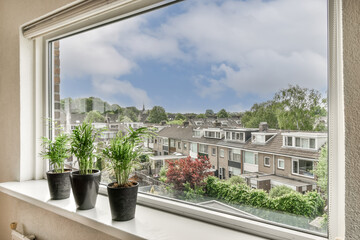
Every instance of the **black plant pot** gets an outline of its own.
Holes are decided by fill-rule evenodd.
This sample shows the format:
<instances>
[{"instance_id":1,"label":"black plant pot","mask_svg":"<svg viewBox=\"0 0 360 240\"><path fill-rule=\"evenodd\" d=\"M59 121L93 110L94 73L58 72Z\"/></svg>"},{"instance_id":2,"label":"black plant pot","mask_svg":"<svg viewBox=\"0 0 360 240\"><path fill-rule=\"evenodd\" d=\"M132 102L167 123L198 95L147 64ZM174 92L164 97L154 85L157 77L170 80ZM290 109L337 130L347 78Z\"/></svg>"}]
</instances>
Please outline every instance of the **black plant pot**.
<instances>
[{"instance_id":1,"label":"black plant pot","mask_svg":"<svg viewBox=\"0 0 360 240\"><path fill-rule=\"evenodd\" d=\"M56 200L64 199L69 198L70 194L70 178L69 178L71 171L71 169L64 169L65 173L57 173L53 172L53 170L47 172L47 178L51 199Z\"/></svg>"},{"instance_id":2,"label":"black plant pot","mask_svg":"<svg viewBox=\"0 0 360 240\"><path fill-rule=\"evenodd\" d=\"M101 172L98 170L93 170L92 174L81 175L78 170L73 172L70 175L71 184L73 193L78 209L84 210L93 208L95 207L101 178Z\"/></svg>"},{"instance_id":3,"label":"black plant pot","mask_svg":"<svg viewBox=\"0 0 360 240\"><path fill-rule=\"evenodd\" d=\"M109 201L111 210L112 218L113 220L118 221L126 221L134 218L135 214L136 205L138 188L139 184L137 183L131 187L123 187L119 188L113 187L114 183L110 183L107 187Z\"/></svg>"}]
</instances>

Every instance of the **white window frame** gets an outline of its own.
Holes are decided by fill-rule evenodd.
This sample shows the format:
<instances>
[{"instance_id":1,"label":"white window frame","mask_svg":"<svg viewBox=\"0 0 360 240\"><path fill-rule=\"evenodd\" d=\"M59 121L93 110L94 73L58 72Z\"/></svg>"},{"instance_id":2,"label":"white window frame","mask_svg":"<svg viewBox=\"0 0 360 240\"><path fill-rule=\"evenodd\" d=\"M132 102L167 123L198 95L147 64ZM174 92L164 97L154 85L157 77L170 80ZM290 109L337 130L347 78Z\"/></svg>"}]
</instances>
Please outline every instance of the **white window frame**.
<instances>
[{"instance_id":1,"label":"white window frame","mask_svg":"<svg viewBox=\"0 0 360 240\"><path fill-rule=\"evenodd\" d=\"M305 159L292 159L291 172L294 176L295 175L308 178L314 179L314 174L313 176L309 176L301 174L300 173L300 165L299 161L302 160L300 161L305 161L312 162L313 166L313 171L314 169L314 161L309 160ZM295 172L294 171L294 162L297 162L297 173Z\"/></svg>"},{"instance_id":2,"label":"white window frame","mask_svg":"<svg viewBox=\"0 0 360 240\"><path fill-rule=\"evenodd\" d=\"M270 157L264 156L264 166L269 167L270 167ZM267 165L266 163L266 159L268 159L269 163Z\"/></svg>"},{"instance_id":3,"label":"white window frame","mask_svg":"<svg viewBox=\"0 0 360 240\"><path fill-rule=\"evenodd\" d=\"M224 149L219 149L219 154L220 158L224 158L225 154L225 153Z\"/></svg>"},{"instance_id":4,"label":"white window frame","mask_svg":"<svg viewBox=\"0 0 360 240\"><path fill-rule=\"evenodd\" d=\"M107 23L123 17L127 17L128 13L124 9L130 9L127 2L136 2L139 6L162 1L150 0L128 1L124 0L110 4L108 8L103 8L73 16L67 21L51 25L40 31L35 31L26 37L22 34L24 27L28 26L36 20L27 23L20 27L20 102L20 181L44 178L48 165L37 154L41 148L39 138L47 134L49 130L43 120L43 116L49 116L51 100L47 90L51 87L48 83L49 76L48 60L49 56L48 47L50 41ZM329 182L329 239L345 238L345 139L343 77L342 38L342 0L328 0L328 12L329 20L328 34L329 38L328 42L329 50L328 58L329 74L329 88L328 92L329 108L329 171L330 175ZM279 239L323 239L304 233L243 218L235 218L228 215L200 209L188 209L181 204L163 200L159 200L139 194L139 202L157 208L176 213L181 213L186 216L215 223L219 225L253 233L261 236ZM79 3L75 2L55 11L60 12L68 7Z\"/></svg>"},{"instance_id":5,"label":"white window frame","mask_svg":"<svg viewBox=\"0 0 360 240\"><path fill-rule=\"evenodd\" d=\"M283 170L285 169L285 160L283 159L278 159L277 163L278 161L277 168ZM283 167L280 166L280 162L283 162Z\"/></svg>"}]
</instances>

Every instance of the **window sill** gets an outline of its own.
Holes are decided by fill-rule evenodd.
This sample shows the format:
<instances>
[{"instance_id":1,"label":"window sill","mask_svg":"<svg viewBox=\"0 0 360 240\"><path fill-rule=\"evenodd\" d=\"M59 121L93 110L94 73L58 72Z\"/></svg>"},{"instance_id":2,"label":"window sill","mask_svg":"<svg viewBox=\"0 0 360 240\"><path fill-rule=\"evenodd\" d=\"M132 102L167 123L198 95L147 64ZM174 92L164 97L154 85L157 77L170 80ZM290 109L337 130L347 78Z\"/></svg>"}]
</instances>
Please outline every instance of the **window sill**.
<instances>
[{"instance_id":1,"label":"window sill","mask_svg":"<svg viewBox=\"0 0 360 240\"><path fill-rule=\"evenodd\" d=\"M13 182L0 183L0 191L6 194L49 211L115 237L123 239L171 239L175 240L180 239L218 239L220 235L224 239L236 239L261 240L266 239L207 223L147 207L141 205L137 205L135 219L125 222L116 222L111 220L111 215L107 196L98 195L96 207L90 210L77 210L72 193L69 199L59 200L50 200L47 182L46 180L35 180L37 181Z\"/></svg>"}]
</instances>

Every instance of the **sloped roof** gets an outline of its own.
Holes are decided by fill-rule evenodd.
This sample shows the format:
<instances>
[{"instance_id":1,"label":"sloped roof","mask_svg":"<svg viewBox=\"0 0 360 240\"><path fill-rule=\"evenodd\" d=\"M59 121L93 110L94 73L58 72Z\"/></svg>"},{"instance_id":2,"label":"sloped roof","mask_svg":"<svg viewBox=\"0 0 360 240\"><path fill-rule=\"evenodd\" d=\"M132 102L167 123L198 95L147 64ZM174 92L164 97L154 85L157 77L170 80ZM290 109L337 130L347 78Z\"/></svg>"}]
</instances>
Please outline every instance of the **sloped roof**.
<instances>
[{"instance_id":1,"label":"sloped roof","mask_svg":"<svg viewBox=\"0 0 360 240\"><path fill-rule=\"evenodd\" d=\"M318 159L319 155L319 151L292 148L290 147L283 147L283 139L281 133L286 132L291 132L293 131L269 130L265 133L273 133L276 135L267 142L268 143L262 144L252 143L250 139L244 143L239 143L235 142L227 141L223 139L216 139L201 137L193 137L193 130L196 127L190 126L186 127L180 126L169 126L159 131L158 136L162 137L166 137L179 140L184 140L206 144L215 145L233 148L240 148L244 150L267 153L286 156L292 156L302 158L314 159Z\"/></svg>"}]
</instances>

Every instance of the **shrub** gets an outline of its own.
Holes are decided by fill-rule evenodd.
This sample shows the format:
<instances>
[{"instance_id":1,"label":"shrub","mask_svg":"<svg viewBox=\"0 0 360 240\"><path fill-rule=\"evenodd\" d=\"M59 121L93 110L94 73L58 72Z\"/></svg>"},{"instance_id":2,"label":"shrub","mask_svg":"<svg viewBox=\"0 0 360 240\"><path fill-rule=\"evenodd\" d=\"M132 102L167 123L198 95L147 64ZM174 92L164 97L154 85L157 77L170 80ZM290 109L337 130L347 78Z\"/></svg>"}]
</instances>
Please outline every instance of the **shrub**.
<instances>
[{"instance_id":1,"label":"shrub","mask_svg":"<svg viewBox=\"0 0 360 240\"><path fill-rule=\"evenodd\" d=\"M260 189L252 189L244 184L239 184L233 185L226 181L220 180L215 177L209 176L206 180L206 184L205 191L208 196L217 198L235 204L245 204L254 207L268 208L274 210L281 211L312 218L323 214L325 203L320 194L316 192L309 192L304 195L293 190L279 196L271 198L266 192ZM275 192L282 192L279 190L275 190Z\"/></svg>"},{"instance_id":2,"label":"shrub","mask_svg":"<svg viewBox=\"0 0 360 240\"><path fill-rule=\"evenodd\" d=\"M173 185L176 190L185 190L184 184L189 183L191 188L195 190L195 186L200 186L204 185L204 179L213 173L209 171L211 169L211 165L208 159L203 156L193 160L189 157L173 161L168 161L169 165L168 170L166 174L167 178L166 182Z\"/></svg>"},{"instance_id":3,"label":"shrub","mask_svg":"<svg viewBox=\"0 0 360 240\"><path fill-rule=\"evenodd\" d=\"M291 188L284 185L279 185L281 186L277 186L271 189L269 193L269 196L272 198L280 197L286 194L291 193L296 191L292 189Z\"/></svg>"},{"instance_id":4,"label":"shrub","mask_svg":"<svg viewBox=\"0 0 360 240\"><path fill-rule=\"evenodd\" d=\"M245 179L240 176L232 176L231 178L227 180L230 184L234 185L239 184L246 184Z\"/></svg>"}]
</instances>

